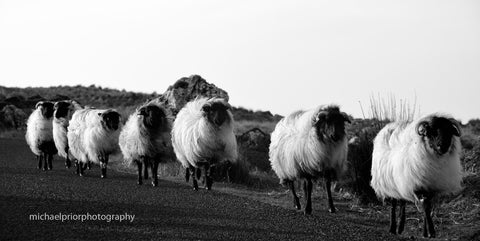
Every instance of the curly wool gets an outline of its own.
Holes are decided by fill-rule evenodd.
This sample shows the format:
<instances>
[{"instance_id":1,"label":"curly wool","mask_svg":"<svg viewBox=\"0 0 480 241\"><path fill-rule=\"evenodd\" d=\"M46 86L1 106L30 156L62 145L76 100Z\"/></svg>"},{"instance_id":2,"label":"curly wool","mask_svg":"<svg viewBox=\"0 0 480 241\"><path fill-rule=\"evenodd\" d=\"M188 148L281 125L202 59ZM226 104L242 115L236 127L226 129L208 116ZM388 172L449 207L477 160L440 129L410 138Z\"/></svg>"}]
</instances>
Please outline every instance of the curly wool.
<instances>
[{"instance_id":1,"label":"curly wool","mask_svg":"<svg viewBox=\"0 0 480 241\"><path fill-rule=\"evenodd\" d=\"M281 183L285 181L293 181L298 178L307 177L318 177L322 175L327 171L334 171L336 176L341 175L346 169L347 165L346 161L348 146L346 134L341 140L335 142L328 140L321 142L314 125L317 114L321 111L325 110L326 106L321 106L314 109L306 111L297 111L282 119L276 126L271 136L271 142L269 154L272 168L279 178Z\"/></svg>"},{"instance_id":2,"label":"curly wool","mask_svg":"<svg viewBox=\"0 0 480 241\"><path fill-rule=\"evenodd\" d=\"M383 199L388 198L402 199L414 202L418 200L414 192L417 190L424 190L433 191L439 194L446 194L455 192L461 189L462 171L460 161L460 153L461 149L460 138L453 136L452 144L448 152L440 157L435 153L422 136L418 135L417 131L417 127L419 123L430 119L434 116L441 116L443 115L433 114L425 117L413 122L396 122L388 124L379 132L374 141L374 147L372 161L372 176L371 185L378 197Z\"/></svg>"},{"instance_id":3,"label":"curly wool","mask_svg":"<svg viewBox=\"0 0 480 241\"><path fill-rule=\"evenodd\" d=\"M163 107L159 106L166 115L168 121L167 125L157 129L153 133L144 125L143 120L144 117L139 115L137 111L130 115L120 134L119 141L120 148L123 155L125 164L131 165L134 160L139 160L143 156L152 158L155 157L170 156L172 151L171 138L171 132L172 126L171 119L173 118L169 112Z\"/></svg>"},{"instance_id":4,"label":"curly wool","mask_svg":"<svg viewBox=\"0 0 480 241\"><path fill-rule=\"evenodd\" d=\"M186 104L179 112L173 125L172 134L172 142L175 153L180 163L185 167L193 166L198 168L197 163L209 158L220 162L226 160L235 162L237 158L237 145L235 136L233 132L234 121L232 113L228 110L228 116L226 121L218 128L208 120L202 113L202 107L208 103L220 103L223 105L228 106L225 100L217 98L209 99L205 98L196 99Z\"/></svg>"}]
</instances>

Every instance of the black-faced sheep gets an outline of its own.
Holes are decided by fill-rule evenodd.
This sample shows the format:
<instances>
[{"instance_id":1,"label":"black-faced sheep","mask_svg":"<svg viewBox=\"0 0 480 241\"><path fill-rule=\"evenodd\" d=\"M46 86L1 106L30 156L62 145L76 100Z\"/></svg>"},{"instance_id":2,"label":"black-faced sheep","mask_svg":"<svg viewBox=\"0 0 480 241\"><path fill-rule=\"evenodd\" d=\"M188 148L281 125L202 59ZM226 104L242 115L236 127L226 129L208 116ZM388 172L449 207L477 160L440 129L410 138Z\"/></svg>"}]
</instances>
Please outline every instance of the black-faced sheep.
<instances>
[{"instance_id":1,"label":"black-faced sheep","mask_svg":"<svg viewBox=\"0 0 480 241\"><path fill-rule=\"evenodd\" d=\"M276 126L272 134L269 155L272 168L279 178L281 183L288 185L292 193L294 201L294 206L298 209L302 208L295 192L294 183L295 179L305 179L304 184L304 190L306 198L305 214L310 214L312 210L311 204L312 180L323 176L325 179L328 202L330 212L335 212L333 201L330 188L332 180L339 177L345 170L347 165L346 157L348 148L345 130L345 122L350 122L348 116L344 113L340 111L338 106L330 105L332 106L323 106L307 111L297 111L282 119Z\"/></svg>"},{"instance_id":2,"label":"black-faced sheep","mask_svg":"<svg viewBox=\"0 0 480 241\"><path fill-rule=\"evenodd\" d=\"M208 99L206 98L197 98L184 106L179 112L173 125L172 134L172 143L176 156L179 161L186 169L186 181L192 174L192 179L194 190L198 190L198 185L197 181L198 175L198 168L203 167L205 171L206 188L210 191L213 181L211 175L211 169L217 162L228 161L235 162L237 157L237 145L235 136L233 132L233 117L230 110L230 106L225 100L217 98Z\"/></svg>"},{"instance_id":3,"label":"black-faced sheep","mask_svg":"<svg viewBox=\"0 0 480 241\"><path fill-rule=\"evenodd\" d=\"M90 161L96 164L99 164L101 168L101 177L106 178L106 171L110 154L115 153L118 149L118 139L121 127L120 114L112 109L105 110L93 109L83 109L75 112L68 128L68 140L70 149L72 154L77 160L77 173L82 174L84 167Z\"/></svg>"},{"instance_id":4,"label":"black-faced sheep","mask_svg":"<svg viewBox=\"0 0 480 241\"><path fill-rule=\"evenodd\" d=\"M68 169L72 165L69 157L69 150L67 134L67 130L69 122L72 117L73 113L77 110L82 109L78 102L71 100L66 100L64 101L60 101L56 102L54 106L53 123L53 137L56 147L58 151L58 155L65 158L65 165Z\"/></svg>"},{"instance_id":5,"label":"black-faced sheep","mask_svg":"<svg viewBox=\"0 0 480 241\"><path fill-rule=\"evenodd\" d=\"M142 164L144 167L144 178L148 179L148 166L151 170L153 179L152 186L158 186L158 178L157 174L159 162L166 158L170 157L172 152L171 140L172 118L171 114L163 107L153 104L148 104L141 107L130 116L120 134L119 143L125 162L129 165L136 163L138 168L138 184L142 185Z\"/></svg>"},{"instance_id":6,"label":"black-faced sheep","mask_svg":"<svg viewBox=\"0 0 480 241\"><path fill-rule=\"evenodd\" d=\"M37 159L38 163L38 168L41 169L43 160L44 164L43 166L43 170L52 169L52 163L53 157L57 152L54 142L53 137L53 130L52 123L53 111L54 103L47 101L41 101L36 104L35 109L28 119L27 124L26 139L27 143L32 151L35 155Z\"/></svg>"},{"instance_id":7,"label":"black-faced sheep","mask_svg":"<svg viewBox=\"0 0 480 241\"><path fill-rule=\"evenodd\" d=\"M452 117L436 114L432 114L412 122L396 122L388 124L379 132L374 141L374 147L372 161L372 176L371 185L379 198L392 200L392 206L390 224L390 233L399 234L403 232L405 223L405 206L407 201L419 203L423 206L424 214L424 224L423 237L435 237L435 230L431 216L432 206L432 198L437 195L452 193L461 189L462 171L460 161L461 144L459 139L460 135L460 126ZM395 212L398 200L400 204L400 221L397 229Z\"/></svg>"}]
</instances>

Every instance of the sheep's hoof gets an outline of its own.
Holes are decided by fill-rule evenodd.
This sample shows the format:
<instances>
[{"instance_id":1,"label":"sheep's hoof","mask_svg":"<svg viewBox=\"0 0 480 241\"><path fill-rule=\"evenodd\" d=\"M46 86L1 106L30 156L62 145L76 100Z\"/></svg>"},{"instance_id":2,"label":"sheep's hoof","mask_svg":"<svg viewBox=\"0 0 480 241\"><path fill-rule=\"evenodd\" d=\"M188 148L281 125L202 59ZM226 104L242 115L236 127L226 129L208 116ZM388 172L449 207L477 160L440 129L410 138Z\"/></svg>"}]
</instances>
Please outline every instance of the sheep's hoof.
<instances>
[{"instance_id":1,"label":"sheep's hoof","mask_svg":"<svg viewBox=\"0 0 480 241\"><path fill-rule=\"evenodd\" d=\"M137 185L142 185L143 183L140 179L138 182L137 180Z\"/></svg>"},{"instance_id":2,"label":"sheep's hoof","mask_svg":"<svg viewBox=\"0 0 480 241\"><path fill-rule=\"evenodd\" d=\"M66 169L69 169L71 166L71 162L69 161L68 160L65 164Z\"/></svg>"},{"instance_id":3,"label":"sheep's hoof","mask_svg":"<svg viewBox=\"0 0 480 241\"><path fill-rule=\"evenodd\" d=\"M101 177L103 179L105 179L107 177L106 174L102 174Z\"/></svg>"},{"instance_id":4,"label":"sheep's hoof","mask_svg":"<svg viewBox=\"0 0 480 241\"><path fill-rule=\"evenodd\" d=\"M330 208L327 210L331 213L335 213L336 211L336 209L334 208Z\"/></svg>"},{"instance_id":5,"label":"sheep's hoof","mask_svg":"<svg viewBox=\"0 0 480 241\"><path fill-rule=\"evenodd\" d=\"M153 181L152 184L153 187L157 187L158 185L158 181Z\"/></svg>"},{"instance_id":6,"label":"sheep's hoof","mask_svg":"<svg viewBox=\"0 0 480 241\"><path fill-rule=\"evenodd\" d=\"M304 215L311 215L312 211L311 209L305 209L304 211Z\"/></svg>"},{"instance_id":7,"label":"sheep's hoof","mask_svg":"<svg viewBox=\"0 0 480 241\"><path fill-rule=\"evenodd\" d=\"M299 205L294 205L294 207L298 210L302 209L301 208L301 206Z\"/></svg>"}]
</instances>

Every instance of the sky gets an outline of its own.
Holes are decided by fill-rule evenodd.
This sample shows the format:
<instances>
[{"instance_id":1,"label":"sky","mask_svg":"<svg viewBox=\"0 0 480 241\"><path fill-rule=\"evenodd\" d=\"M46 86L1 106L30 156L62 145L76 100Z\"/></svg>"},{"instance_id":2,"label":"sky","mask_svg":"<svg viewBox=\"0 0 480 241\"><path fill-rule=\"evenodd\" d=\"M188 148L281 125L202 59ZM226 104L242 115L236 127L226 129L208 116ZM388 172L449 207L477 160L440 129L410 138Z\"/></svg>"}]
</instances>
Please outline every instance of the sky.
<instances>
[{"instance_id":1,"label":"sky","mask_svg":"<svg viewBox=\"0 0 480 241\"><path fill-rule=\"evenodd\" d=\"M179 78L197 74L228 92L231 104L257 110L269 110L274 113L284 115L299 109L309 109L319 105L332 103L340 105L342 110L356 117L363 117L360 102L367 116L370 97L374 95L383 98L391 95L413 103L415 98L421 114L436 112L448 113L465 122L473 118L480 118L480 1L408 0L397 1L381 0L291 1L275 0L271 1L255 0L230 1L224 0L127 1L113 0L52 1L0 0L0 85L12 87L71 85L91 85L149 93L153 92L162 93Z\"/></svg>"}]
</instances>

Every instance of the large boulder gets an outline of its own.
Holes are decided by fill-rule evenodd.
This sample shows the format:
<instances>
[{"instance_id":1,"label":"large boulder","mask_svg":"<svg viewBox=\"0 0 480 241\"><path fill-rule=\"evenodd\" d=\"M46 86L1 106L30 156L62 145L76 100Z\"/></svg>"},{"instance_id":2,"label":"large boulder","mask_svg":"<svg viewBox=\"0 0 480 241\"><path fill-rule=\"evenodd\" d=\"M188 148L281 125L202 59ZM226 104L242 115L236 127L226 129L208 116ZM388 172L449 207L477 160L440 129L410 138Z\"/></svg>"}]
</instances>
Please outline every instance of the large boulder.
<instances>
[{"instance_id":1,"label":"large boulder","mask_svg":"<svg viewBox=\"0 0 480 241\"><path fill-rule=\"evenodd\" d=\"M163 104L169 108L175 116L179 111L185 104L199 96L211 98L214 97L223 98L228 102L229 98L228 93L222 89L219 88L214 85L209 83L199 75L192 75L189 77L184 77L178 80L171 86L169 86L165 93L164 93L150 102Z\"/></svg>"},{"instance_id":2,"label":"large boulder","mask_svg":"<svg viewBox=\"0 0 480 241\"><path fill-rule=\"evenodd\" d=\"M261 171L269 171L271 168L269 160L270 135L265 133L261 129L257 128L252 128L241 135L237 137L238 146L240 155L247 161L250 168L257 169Z\"/></svg>"}]
</instances>

